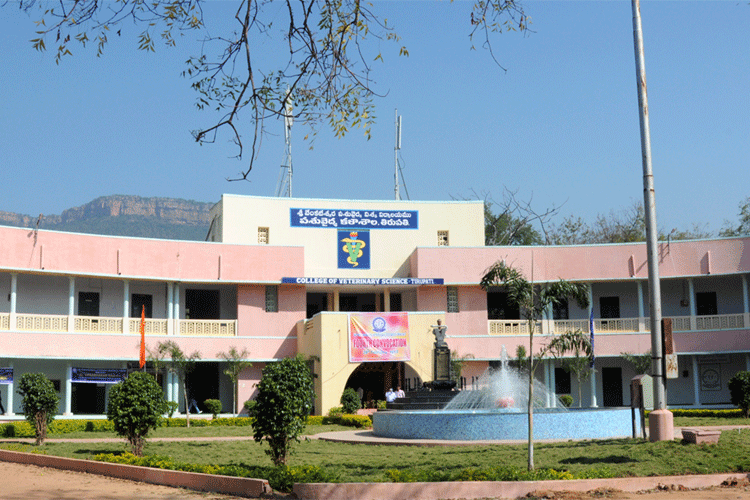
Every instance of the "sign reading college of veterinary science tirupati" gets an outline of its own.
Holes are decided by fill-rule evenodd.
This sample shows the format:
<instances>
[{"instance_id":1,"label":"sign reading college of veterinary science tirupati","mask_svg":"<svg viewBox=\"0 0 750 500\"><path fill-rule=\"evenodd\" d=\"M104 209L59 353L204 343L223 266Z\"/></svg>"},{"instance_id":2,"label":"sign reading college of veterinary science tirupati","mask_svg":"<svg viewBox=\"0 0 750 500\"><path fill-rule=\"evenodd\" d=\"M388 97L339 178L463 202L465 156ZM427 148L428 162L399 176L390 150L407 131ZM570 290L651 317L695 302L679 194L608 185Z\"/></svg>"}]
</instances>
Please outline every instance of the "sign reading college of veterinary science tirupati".
<instances>
[{"instance_id":1,"label":"sign reading college of veterinary science tirupati","mask_svg":"<svg viewBox=\"0 0 750 500\"><path fill-rule=\"evenodd\" d=\"M408 312L382 312L378 313L349 313L349 359L351 363L368 362L399 361L410 361L410 352L408 338Z\"/></svg>"},{"instance_id":2,"label":"sign reading college of veterinary science tirupati","mask_svg":"<svg viewBox=\"0 0 750 500\"><path fill-rule=\"evenodd\" d=\"M376 229L418 229L418 211L370 210L344 210L324 209L290 208L290 222L292 227L347 228Z\"/></svg>"}]
</instances>

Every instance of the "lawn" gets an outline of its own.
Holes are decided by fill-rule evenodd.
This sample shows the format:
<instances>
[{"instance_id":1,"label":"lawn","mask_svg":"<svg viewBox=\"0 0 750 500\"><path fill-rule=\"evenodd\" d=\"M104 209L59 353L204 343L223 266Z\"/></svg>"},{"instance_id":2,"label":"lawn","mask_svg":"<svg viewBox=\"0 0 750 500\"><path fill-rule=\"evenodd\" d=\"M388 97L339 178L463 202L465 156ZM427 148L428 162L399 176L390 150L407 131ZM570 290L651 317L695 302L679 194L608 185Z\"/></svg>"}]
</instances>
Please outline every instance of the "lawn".
<instances>
[{"instance_id":1,"label":"lawn","mask_svg":"<svg viewBox=\"0 0 750 500\"><path fill-rule=\"evenodd\" d=\"M675 441L652 443L638 439L616 439L545 444L535 443L535 464L538 469L548 468L572 473L579 477L608 477L695 474L750 471L750 429L724 431L718 444L698 446ZM322 468L342 482L376 482L389 480L394 469L416 474L437 472L457 474L468 469L483 469L501 466L510 466L525 470L527 458L526 445L489 445L442 447L352 445L303 439L289 459L289 465L314 465ZM145 447L145 454L168 456L179 462L216 465L244 464L254 466L271 466L270 460L264 452L268 445L248 441L225 441L163 442L149 441ZM128 450L124 443L102 443L95 440L115 435L108 433L78 433L94 439L86 443L61 443L49 442L42 447L47 454L88 459L99 453L118 453ZM250 436L250 427L202 427L198 428L160 428L149 437ZM308 426L306 434L345 429L341 426ZM708 425L691 418L682 417L674 423L679 426ZM712 425L731 425L727 419L711 419Z\"/></svg>"}]
</instances>

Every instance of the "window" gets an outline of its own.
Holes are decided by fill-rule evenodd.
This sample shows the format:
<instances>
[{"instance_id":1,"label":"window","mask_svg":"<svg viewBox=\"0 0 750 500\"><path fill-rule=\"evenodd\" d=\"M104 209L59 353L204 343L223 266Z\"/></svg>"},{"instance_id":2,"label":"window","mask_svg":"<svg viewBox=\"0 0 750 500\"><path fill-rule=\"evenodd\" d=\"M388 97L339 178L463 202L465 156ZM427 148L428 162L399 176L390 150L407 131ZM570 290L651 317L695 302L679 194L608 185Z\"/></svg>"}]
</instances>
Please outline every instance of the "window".
<instances>
[{"instance_id":1,"label":"window","mask_svg":"<svg viewBox=\"0 0 750 500\"><path fill-rule=\"evenodd\" d=\"M271 312L273 313L278 312L278 286L274 285L267 285L265 288L265 312Z\"/></svg>"},{"instance_id":2,"label":"window","mask_svg":"<svg viewBox=\"0 0 750 500\"><path fill-rule=\"evenodd\" d=\"M79 292L78 301L78 315L93 317L99 316L99 308L100 300L98 292Z\"/></svg>"},{"instance_id":3,"label":"window","mask_svg":"<svg viewBox=\"0 0 750 500\"><path fill-rule=\"evenodd\" d=\"M600 297L599 301L600 303L600 318L607 319L620 318L620 312L619 297Z\"/></svg>"},{"instance_id":4,"label":"window","mask_svg":"<svg viewBox=\"0 0 750 500\"><path fill-rule=\"evenodd\" d=\"M717 303L717 296L716 292L700 292L696 294L696 312L698 316L716 315L718 314Z\"/></svg>"},{"instance_id":5,"label":"window","mask_svg":"<svg viewBox=\"0 0 750 500\"><path fill-rule=\"evenodd\" d=\"M145 312L145 318L152 318L153 296L149 294L134 294L131 295L131 317L141 317L142 312Z\"/></svg>"},{"instance_id":6,"label":"window","mask_svg":"<svg viewBox=\"0 0 750 500\"><path fill-rule=\"evenodd\" d=\"M458 291L457 287L453 286L447 286L447 304L446 311L449 313L459 313L458 295Z\"/></svg>"},{"instance_id":7,"label":"window","mask_svg":"<svg viewBox=\"0 0 750 500\"><path fill-rule=\"evenodd\" d=\"M267 227L259 227L258 230L258 244L269 244L269 228Z\"/></svg>"},{"instance_id":8,"label":"window","mask_svg":"<svg viewBox=\"0 0 750 500\"><path fill-rule=\"evenodd\" d=\"M488 319L491 320L507 319L516 320L520 319L520 311L517 305L510 304L508 301L508 294L505 292L495 292L491 291L487 293L487 305Z\"/></svg>"},{"instance_id":9,"label":"window","mask_svg":"<svg viewBox=\"0 0 750 500\"><path fill-rule=\"evenodd\" d=\"M564 299L559 302L553 303L553 320L565 320L569 319L569 312L568 303L567 299Z\"/></svg>"},{"instance_id":10,"label":"window","mask_svg":"<svg viewBox=\"0 0 750 500\"><path fill-rule=\"evenodd\" d=\"M449 232L446 230L439 230L437 233L438 242L438 246L448 246L449 244Z\"/></svg>"}]
</instances>

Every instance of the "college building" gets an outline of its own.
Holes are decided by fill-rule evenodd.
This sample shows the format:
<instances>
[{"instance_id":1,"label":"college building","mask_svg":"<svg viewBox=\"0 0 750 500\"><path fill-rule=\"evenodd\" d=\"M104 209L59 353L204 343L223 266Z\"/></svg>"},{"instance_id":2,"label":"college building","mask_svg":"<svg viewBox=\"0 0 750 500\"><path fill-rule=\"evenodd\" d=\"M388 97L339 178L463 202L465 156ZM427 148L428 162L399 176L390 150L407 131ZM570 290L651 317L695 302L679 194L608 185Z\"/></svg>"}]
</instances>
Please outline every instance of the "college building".
<instances>
[{"instance_id":1,"label":"college building","mask_svg":"<svg viewBox=\"0 0 750 500\"><path fill-rule=\"evenodd\" d=\"M540 284L563 279L587 285L591 306L583 310L573 302L552 308L536 326L535 347L545 344L554 335L575 329L595 334L595 374L581 386L582 406L621 406L630 404L630 380L636 373L622 353L643 354L651 349L646 243L572 246L484 247L484 210L482 201L429 202L302 199L224 195L214 207L206 243L89 235L0 226L0 378L0 393L8 418L22 412L16 385L25 372L43 372L56 384L62 415L98 415L106 413L108 388L139 366L141 315L145 310L145 342L151 352L159 342L175 341L185 353L200 352L200 359L188 378L189 395L198 401L221 399L224 413L233 413L233 386L220 353L246 349L252 366L242 372L238 385L237 406L254 396L263 366L289 356L306 355L314 375L316 415L337 405L346 386L360 390L366 401L382 400L390 386L412 390L433 379L433 329L442 322L450 350L466 360L459 385L469 391L486 369L499 365L503 350L512 357L519 345L528 346L528 327L501 287L484 291L478 284L488 268L499 260L521 271L528 279ZM659 242L663 318L671 318L678 376L667 381L668 407L731 407L727 382L736 372L750 369L750 301L748 297L750 238ZM537 372L538 379L559 394L571 393L578 405L579 382L565 370L561 359L545 359ZM158 373L166 397L185 411L181 386L174 375Z\"/></svg>"}]
</instances>

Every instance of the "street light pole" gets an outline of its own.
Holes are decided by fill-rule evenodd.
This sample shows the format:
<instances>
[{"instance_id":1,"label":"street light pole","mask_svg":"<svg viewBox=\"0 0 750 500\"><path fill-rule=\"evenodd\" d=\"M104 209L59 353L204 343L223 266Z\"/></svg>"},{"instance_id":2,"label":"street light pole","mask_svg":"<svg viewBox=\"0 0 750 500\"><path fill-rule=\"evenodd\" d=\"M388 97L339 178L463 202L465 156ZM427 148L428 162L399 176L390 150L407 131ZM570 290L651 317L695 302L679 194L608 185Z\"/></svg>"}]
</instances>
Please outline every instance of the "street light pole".
<instances>
[{"instance_id":1,"label":"street light pole","mask_svg":"<svg viewBox=\"0 0 750 500\"><path fill-rule=\"evenodd\" d=\"M658 262L657 232L654 183L651 159L650 132L644 52L639 0L632 0L635 58L639 105L640 130L643 168L644 203L646 226L650 311L650 324L652 347L652 366L654 401L654 411L649 414L649 432L651 441L673 440L674 436L673 417L671 412L666 409L666 397L665 376L662 362L664 353L661 329L661 298Z\"/></svg>"}]
</instances>

